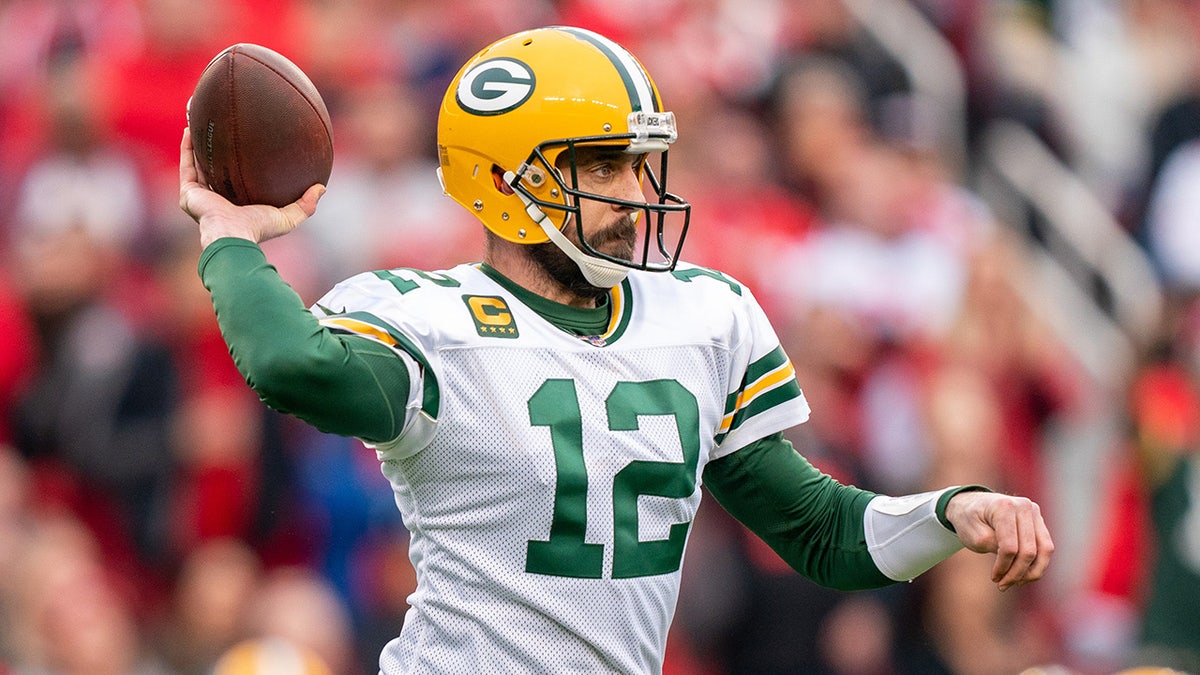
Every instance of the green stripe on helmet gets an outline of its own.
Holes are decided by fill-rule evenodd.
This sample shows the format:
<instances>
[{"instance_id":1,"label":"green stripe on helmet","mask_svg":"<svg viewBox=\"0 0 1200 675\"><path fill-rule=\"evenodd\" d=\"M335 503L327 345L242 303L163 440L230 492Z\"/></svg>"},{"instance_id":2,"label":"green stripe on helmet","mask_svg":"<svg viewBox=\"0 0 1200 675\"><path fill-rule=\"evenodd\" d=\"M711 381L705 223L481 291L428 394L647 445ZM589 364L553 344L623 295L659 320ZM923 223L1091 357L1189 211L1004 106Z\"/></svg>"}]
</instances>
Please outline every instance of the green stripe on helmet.
<instances>
[{"instance_id":1,"label":"green stripe on helmet","mask_svg":"<svg viewBox=\"0 0 1200 675\"><path fill-rule=\"evenodd\" d=\"M638 84L641 83L647 93L651 110L646 112L661 112L661 105L658 96L647 74L634 57L626 50L615 43L593 32L581 29L568 27L558 27L557 29L568 33L593 45L610 60L620 76L626 88L634 112L643 112L643 101L638 92ZM625 56L623 60L617 49Z\"/></svg>"}]
</instances>

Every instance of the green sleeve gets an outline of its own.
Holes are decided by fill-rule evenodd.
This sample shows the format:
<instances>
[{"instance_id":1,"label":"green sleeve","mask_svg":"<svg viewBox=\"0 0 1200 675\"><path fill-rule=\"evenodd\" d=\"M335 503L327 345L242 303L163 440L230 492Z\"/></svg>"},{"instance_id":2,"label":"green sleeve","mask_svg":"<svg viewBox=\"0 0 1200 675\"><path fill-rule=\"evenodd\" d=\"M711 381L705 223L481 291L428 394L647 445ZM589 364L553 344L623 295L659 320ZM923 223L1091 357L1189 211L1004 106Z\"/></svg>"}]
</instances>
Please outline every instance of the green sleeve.
<instances>
[{"instance_id":1,"label":"green sleeve","mask_svg":"<svg viewBox=\"0 0 1200 675\"><path fill-rule=\"evenodd\" d=\"M873 588L895 583L879 571L868 552L863 522L867 504L876 494L841 484L816 469L780 434L774 434L707 465L702 478L711 495L733 516L763 540L794 569L818 584L844 590Z\"/></svg>"},{"instance_id":2,"label":"green sleeve","mask_svg":"<svg viewBox=\"0 0 1200 675\"><path fill-rule=\"evenodd\" d=\"M199 275L210 293L222 334L240 374L269 407L293 415L326 432L382 443L397 438L404 424L405 405L410 382L405 364L392 349L367 339L336 333L321 326L291 287L286 284L253 241L225 237L206 247L199 260Z\"/></svg>"}]
</instances>

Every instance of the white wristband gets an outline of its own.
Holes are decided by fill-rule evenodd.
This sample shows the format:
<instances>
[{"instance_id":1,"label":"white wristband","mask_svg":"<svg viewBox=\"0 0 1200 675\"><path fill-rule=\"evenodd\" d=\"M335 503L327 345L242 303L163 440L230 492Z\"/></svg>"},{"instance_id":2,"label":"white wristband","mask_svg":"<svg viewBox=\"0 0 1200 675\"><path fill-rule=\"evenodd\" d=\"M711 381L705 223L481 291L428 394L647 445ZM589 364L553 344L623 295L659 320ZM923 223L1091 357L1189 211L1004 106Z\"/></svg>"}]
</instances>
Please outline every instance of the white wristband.
<instances>
[{"instance_id":1,"label":"white wristband","mask_svg":"<svg viewBox=\"0 0 1200 675\"><path fill-rule=\"evenodd\" d=\"M910 581L962 548L962 543L956 534L946 529L937 517L936 508L939 497L958 486L935 491L899 497L877 496L868 503L864 516L864 524L867 546L874 563L885 576L896 581Z\"/></svg>"}]
</instances>

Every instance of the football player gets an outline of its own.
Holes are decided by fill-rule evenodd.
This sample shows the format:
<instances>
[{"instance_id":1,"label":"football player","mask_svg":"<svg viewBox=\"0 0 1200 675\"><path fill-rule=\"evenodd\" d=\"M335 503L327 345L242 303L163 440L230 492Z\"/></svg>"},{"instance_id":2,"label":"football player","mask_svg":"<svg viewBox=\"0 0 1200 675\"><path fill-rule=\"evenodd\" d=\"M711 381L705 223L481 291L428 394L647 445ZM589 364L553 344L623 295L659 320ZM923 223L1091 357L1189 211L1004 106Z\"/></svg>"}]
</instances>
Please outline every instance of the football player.
<instances>
[{"instance_id":1,"label":"football player","mask_svg":"<svg viewBox=\"0 0 1200 675\"><path fill-rule=\"evenodd\" d=\"M366 272L346 280L308 309L267 262L257 243L288 233L314 212L324 186L314 186L293 205L235 207L199 183L186 131L181 146L180 204L198 223L204 249L198 265L233 357L247 381L266 403L328 432L356 437L375 451L411 535L410 557L419 579L403 629L380 655L383 672L659 672L678 593L684 549L704 484L723 507L762 538L800 573L823 585L858 590L912 579L961 548L996 554L991 579L1002 590L1040 579L1054 547L1036 503L971 485L894 498L839 484L810 465L781 435L810 413L788 358L749 288L727 275L678 260L691 207L666 189L667 151L677 136L675 120L645 69L625 48L594 32L554 26L508 36L483 49L462 67L443 98L438 124L439 176L444 192L478 217L488 232L482 260L439 271L396 269Z\"/></svg>"}]
</instances>

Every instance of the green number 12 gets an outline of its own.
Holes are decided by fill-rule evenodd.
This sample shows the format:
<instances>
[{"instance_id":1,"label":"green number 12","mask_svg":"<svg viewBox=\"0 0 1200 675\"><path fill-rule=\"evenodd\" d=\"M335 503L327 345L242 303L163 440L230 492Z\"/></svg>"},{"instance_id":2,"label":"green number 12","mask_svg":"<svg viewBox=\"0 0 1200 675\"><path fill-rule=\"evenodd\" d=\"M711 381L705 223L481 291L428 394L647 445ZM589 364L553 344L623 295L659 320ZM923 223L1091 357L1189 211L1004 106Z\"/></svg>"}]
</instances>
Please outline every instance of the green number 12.
<instances>
[{"instance_id":1,"label":"green number 12","mask_svg":"<svg viewBox=\"0 0 1200 675\"><path fill-rule=\"evenodd\" d=\"M695 397L676 380L655 380L643 382L618 382L605 401L610 431L637 431L639 416L674 416L683 454L683 462L632 461L617 473L613 482L614 542L612 578L629 578L670 573L680 568L689 522L672 524L667 539L647 541L638 540L638 496L645 495L682 499L695 493L695 475L699 452L699 410ZM550 539L527 541L526 572L580 578L601 578L603 571L604 544L585 542L588 478L583 456L582 420L574 381L566 379L548 379L528 401L532 425L549 427L556 465L556 485Z\"/></svg>"}]
</instances>

